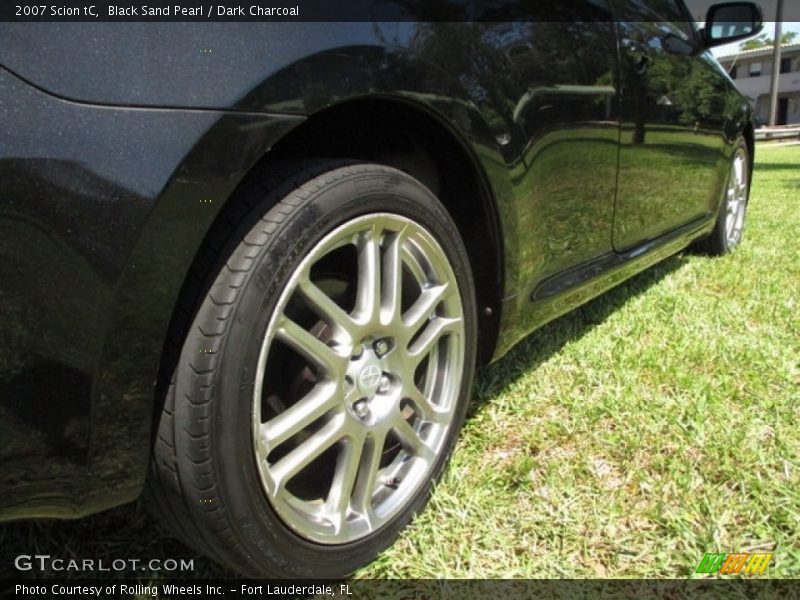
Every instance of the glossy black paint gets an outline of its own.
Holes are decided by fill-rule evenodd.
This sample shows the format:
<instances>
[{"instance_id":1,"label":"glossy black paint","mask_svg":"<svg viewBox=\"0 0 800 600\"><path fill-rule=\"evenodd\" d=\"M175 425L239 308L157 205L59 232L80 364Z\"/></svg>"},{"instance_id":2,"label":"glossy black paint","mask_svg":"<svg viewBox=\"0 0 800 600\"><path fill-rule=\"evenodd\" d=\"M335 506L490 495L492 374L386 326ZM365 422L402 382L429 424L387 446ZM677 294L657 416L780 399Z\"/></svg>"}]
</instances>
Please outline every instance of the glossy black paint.
<instances>
[{"instance_id":1,"label":"glossy black paint","mask_svg":"<svg viewBox=\"0 0 800 600\"><path fill-rule=\"evenodd\" d=\"M622 121L619 178L613 236L614 249L624 251L702 216L710 216L717 204L716 194L726 173L724 124L725 78L720 77L715 60L696 55L702 46L702 40L677 4L674 17L677 23L655 23L658 12L654 3L638 1L626 3L620 13Z\"/></svg>"},{"instance_id":2,"label":"glossy black paint","mask_svg":"<svg viewBox=\"0 0 800 600\"><path fill-rule=\"evenodd\" d=\"M0 69L1 120L15 125L0 129L0 147L13 154L0 157L1 202L0 211L0 276L2 296L0 398L2 515L8 518L27 515L64 516L115 504L138 493L147 463L154 384L166 330L184 277L214 216L242 176L280 135L304 120L299 117L221 113L214 111L137 110L93 107L57 99L28 86Z\"/></svg>"},{"instance_id":3,"label":"glossy black paint","mask_svg":"<svg viewBox=\"0 0 800 600\"><path fill-rule=\"evenodd\" d=\"M577 0L552 6L521 2L527 21L487 22L216 24L0 24L0 362L0 518L82 515L133 499L141 490L149 457L152 419L158 410L157 379L164 364L166 335L193 262L202 259L204 239L220 210L252 169L291 148L295 156L326 116L348 105L432 119L432 135L447 137L467 157L461 167L478 181L482 213L459 215L459 223L480 217L486 238L468 240L473 263L484 259L491 274L478 297L488 310L480 329L498 357L531 330L686 245L710 229L720 202L726 162L733 141L752 127L748 105L710 57L673 32L641 23L616 23L613 15L633 21L643 2L631 0ZM431 3L406 2L409 11L424 11ZM635 52L650 52L643 72ZM624 46L629 39L647 46Z\"/></svg>"}]
</instances>

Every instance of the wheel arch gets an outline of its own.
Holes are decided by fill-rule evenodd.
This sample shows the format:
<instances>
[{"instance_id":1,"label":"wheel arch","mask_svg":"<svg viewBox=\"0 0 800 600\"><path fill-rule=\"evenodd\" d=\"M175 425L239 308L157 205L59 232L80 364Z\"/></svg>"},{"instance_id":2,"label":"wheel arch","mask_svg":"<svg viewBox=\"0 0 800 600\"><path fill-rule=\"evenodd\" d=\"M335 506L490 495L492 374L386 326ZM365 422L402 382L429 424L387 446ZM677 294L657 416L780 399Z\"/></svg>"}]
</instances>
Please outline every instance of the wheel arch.
<instances>
[{"instance_id":1,"label":"wheel arch","mask_svg":"<svg viewBox=\"0 0 800 600\"><path fill-rule=\"evenodd\" d=\"M352 99L316 113L272 148L266 160L318 158L347 158L379 163L397 168L420 180L442 201L456 224L467 249L475 279L480 331L479 340L479 362L488 362L492 357L499 328L500 306L505 286L507 252L503 231L501 210L494 188L497 182L491 180L471 144L452 122L440 113L424 104L400 97L375 96Z\"/></svg>"},{"instance_id":2,"label":"wheel arch","mask_svg":"<svg viewBox=\"0 0 800 600\"><path fill-rule=\"evenodd\" d=\"M192 307L205 292L202 273L207 270L207 248L219 245L219 231L244 209L237 205L244 189L277 170L288 161L316 159L352 159L383 164L397 168L419 179L441 199L455 221L467 248L476 284L477 305L479 309L479 363L489 362L494 351L500 324L500 311L505 282L505 249L499 211L491 181L468 141L438 112L420 103L404 98L379 95L349 99L314 113L272 145L248 171L220 209L199 246L173 306L168 332L158 367L155 416L160 415L161 401L180 352L179 340L184 339L193 315Z\"/></svg>"}]
</instances>

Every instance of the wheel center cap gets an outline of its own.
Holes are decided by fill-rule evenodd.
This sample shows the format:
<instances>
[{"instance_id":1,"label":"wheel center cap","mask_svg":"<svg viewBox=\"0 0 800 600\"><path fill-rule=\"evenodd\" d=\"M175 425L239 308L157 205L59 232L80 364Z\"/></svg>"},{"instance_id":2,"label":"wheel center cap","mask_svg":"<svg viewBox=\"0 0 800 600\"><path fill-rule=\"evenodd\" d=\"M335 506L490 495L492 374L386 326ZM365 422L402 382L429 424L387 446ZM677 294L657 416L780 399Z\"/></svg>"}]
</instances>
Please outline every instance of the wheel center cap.
<instances>
[{"instance_id":1,"label":"wheel center cap","mask_svg":"<svg viewBox=\"0 0 800 600\"><path fill-rule=\"evenodd\" d=\"M380 363L376 361L369 361L361 369L357 377L357 386L361 394L370 397L374 395L380 384L382 375L382 369Z\"/></svg>"}]
</instances>

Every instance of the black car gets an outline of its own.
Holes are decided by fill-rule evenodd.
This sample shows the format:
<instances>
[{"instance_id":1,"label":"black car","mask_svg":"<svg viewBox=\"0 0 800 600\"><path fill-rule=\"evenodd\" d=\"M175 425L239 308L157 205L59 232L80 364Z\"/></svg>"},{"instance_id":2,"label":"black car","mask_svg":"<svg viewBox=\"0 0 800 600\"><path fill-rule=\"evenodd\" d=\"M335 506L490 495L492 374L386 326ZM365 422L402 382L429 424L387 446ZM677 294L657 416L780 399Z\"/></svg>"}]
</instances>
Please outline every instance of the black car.
<instances>
[{"instance_id":1,"label":"black car","mask_svg":"<svg viewBox=\"0 0 800 600\"><path fill-rule=\"evenodd\" d=\"M563 2L396 2L403 20L337 23L2 23L0 36L0 519L80 517L146 496L144 502L185 543L245 576L338 578L373 559L423 507L448 460L466 411L475 366L498 359L530 331L689 245L716 256L740 244L754 152L752 110L707 49L760 31L761 11L749 2L716 5L700 31L681 0L574 0Z\"/></svg>"}]
</instances>

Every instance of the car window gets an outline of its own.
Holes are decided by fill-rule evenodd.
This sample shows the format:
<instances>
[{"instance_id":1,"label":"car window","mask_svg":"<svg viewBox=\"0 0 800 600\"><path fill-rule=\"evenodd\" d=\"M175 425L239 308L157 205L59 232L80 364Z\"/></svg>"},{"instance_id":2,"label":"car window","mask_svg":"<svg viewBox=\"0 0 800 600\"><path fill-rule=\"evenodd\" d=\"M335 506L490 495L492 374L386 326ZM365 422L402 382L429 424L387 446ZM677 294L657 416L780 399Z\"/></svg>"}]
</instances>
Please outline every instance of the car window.
<instances>
[{"instance_id":1,"label":"car window","mask_svg":"<svg viewBox=\"0 0 800 600\"><path fill-rule=\"evenodd\" d=\"M676 32L680 32L686 41L695 39L696 31L693 20L681 0L622 0L627 6L627 14L635 14L638 20L645 22L668 22Z\"/></svg>"}]
</instances>

